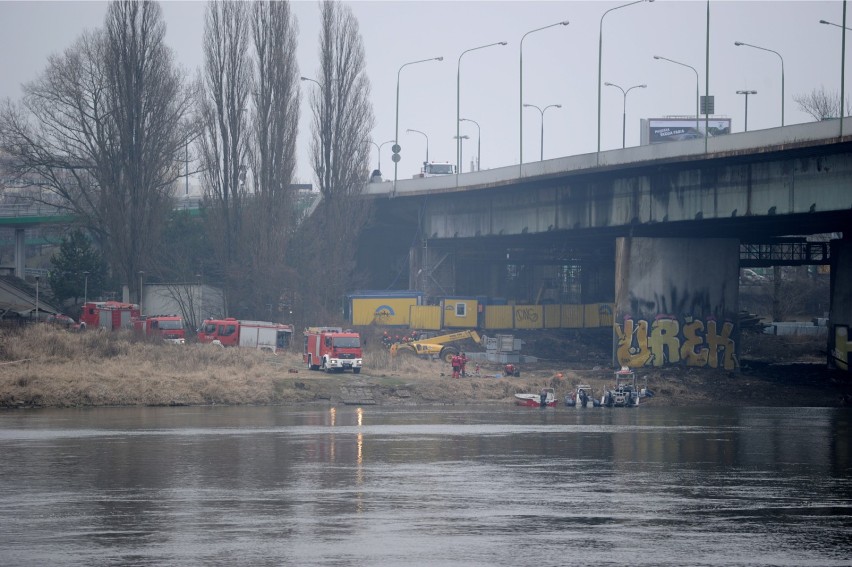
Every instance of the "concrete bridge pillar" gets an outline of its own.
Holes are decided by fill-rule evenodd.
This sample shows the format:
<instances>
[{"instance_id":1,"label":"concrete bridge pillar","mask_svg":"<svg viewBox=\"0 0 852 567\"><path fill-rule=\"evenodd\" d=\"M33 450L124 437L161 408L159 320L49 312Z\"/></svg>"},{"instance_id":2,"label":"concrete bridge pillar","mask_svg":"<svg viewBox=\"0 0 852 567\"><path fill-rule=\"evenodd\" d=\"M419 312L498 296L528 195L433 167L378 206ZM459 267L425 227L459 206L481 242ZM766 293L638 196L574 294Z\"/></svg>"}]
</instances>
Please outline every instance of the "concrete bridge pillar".
<instances>
[{"instance_id":1,"label":"concrete bridge pillar","mask_svg":"<svg viewBox=\"0 0 852 567\"><path fill-rule=\"evenodd\" d=\"M14 266L15 276L21 279L25 279L25 229L17 228L15 230L14 261Z\"/></svg>"},{"instance_id":2,"label":"concrete bridge pillar","mask_svg":"<svg viewBox=\"0 0 852 567\"><path fill-rule=\"evenodd\" d=\"M614 355L616 364L632 367L673 365L678 364L695 367L722 368L733 371L738 367L739 329L737 324L738 304L739 241L734 239L639 238L627 237L616 240L616 289Z\"/></svg>"},{"instance_id":3,"label":"concrete bridge pillar","mask_svg":"<svg viewBox=\"0 0 852 567\"><path fill-rule=\"evenodd\" d=\"M828 337L829 367L849 371L849 364L852 357L852 238L844 237L844 239L831 241L831 270L829 330Z\"/></svg>"}]
</instances>

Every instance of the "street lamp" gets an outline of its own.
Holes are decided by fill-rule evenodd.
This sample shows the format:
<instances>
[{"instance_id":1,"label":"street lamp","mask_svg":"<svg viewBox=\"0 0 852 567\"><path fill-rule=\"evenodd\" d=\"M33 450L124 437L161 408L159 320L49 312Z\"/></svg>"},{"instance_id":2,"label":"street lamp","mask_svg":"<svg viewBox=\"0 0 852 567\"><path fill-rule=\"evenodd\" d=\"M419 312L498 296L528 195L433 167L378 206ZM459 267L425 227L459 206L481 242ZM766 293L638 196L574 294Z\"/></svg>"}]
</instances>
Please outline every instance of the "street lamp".
<instances>
[{"instance_id":1,"label":"street lamp","mask_svg":"<svg viewBox=\"0 0 852 567\"><path fill-rule=\"evenodd\" d=\"M203 320L203 294L202 275L199 273L195 275L197 281L198 293L199 297L198 314L196 321L198 327Z\"/></svg>"},{"instance_id":2,"label":"street lamp","mask_svg":"<svg viewBox=\"0 0 852 567\"><path fill-rule=\"evenodd\" d=\"M748 96L757 94L757 91L753 90L738 90L735 94L745 95L745 126L744 131L747 132L748 130Z\"/></svg>"},{"instance_id":3,"label":"street lamp","mask_svg":"<svg viewBox=\"0 0 852 567\"><path fill-rule=\"evenodd\" d=\"M553 27L560 25L565 26L569 25L569 21L566 20L529 31L524 34L520 42L520 90L519 103L521 106L519 107L520 135L520 153L519 164L523 165L523 42L527 35Z\"/></svg>"},{"instance_id":4,"label":"street lamp","mask_svg":"<svg viewBox=\"0 0 852 567\"><path fill-rule=\"evenodd\" d=\"M409 133L413 132L418 133L424 136L426 140L426 158L424 164L429 162L429 144L428 135L425 133L421 131L413 129L407 129L406 132Z\"/></svg>"},{"instance_id":5,"label":"street lamp","mask_svg":"<svg viewBox=\"0 0 852 567\"><path fill-rule=\"evenodd\" d=\"M781 126L784 126L784 102L785 97L784 92L784 61L782 56L776 51L762 47L742 42L735 41L734 46L744 46L751 47L756 49L773 53L778 56L781 62Z\"/></svg>"},{"instance_id":6,"label":"street lamp","mask_svg":"<svg viewBox=\"0 0 852 567\"><path fill-rule=\"evenodd\" d=\"M443 56L405 63L399 68L398 72L396 90L396 108L394 148L394 154L398 154L400 149L398 142L398 128L399 102L400 76L402 69L410 65L433 61L443 61ZM394 155L394 170L393 191L394 195L396 192L396 188L398 165L398 157Z\"/></svg>"},{"instance_id":7,"label":"street lamp","mask_svg":"<svg viewBox=\"0 0 852 567\"><path fill-rule=\"evenodd\" d=\"M461 148L460 125L460 71L461 59L466 53L498 45L505 46L508 42L502 41L469 49L464 51L459 55L457 69L457 111L456 118L457 132L456 136L457 144L457 176L460 171L461 161Z\"/></svg>"},{"instance_id":8,"label":"street lamp","mask_svg":"<svg viewBox=\"0 0 852 567\"><path fill-rule=\"evenodd\" d=\"M36 287L35 306L35 310L36 322L40 321L39 320L39 282L40 278L37 274L35 277Z\"/></svg>"},{"instance_id":9,"label":"street lamp","mask_svg":"<svg viewBox=\"0 0 852 567\"><path fill-rule=\"evenodd\" d=\"M543 154L544 132L544 113L550 108L561 108L561 104L555 104L546 106L544 109L532 104L523 104L523 107L529 107L537 109L540 113L541 117L541 129L540 152L540 160L543 161Z\"/></svg>"},{"instance_id":10,"label":"street lamp","mask_svg":"<svg viewBox=\"0 0 852 567\"><path fill-rule=\"evenodd\" d=\"M687 64L663 57L661 56L655 55L652 57L656 60L662 60L666 61L682 66L690 68L695 73L696 77L696 134L700 134L699 123L699 76L697 70L693 67Z\"/></svg>"},{"instance_id":11,"label":"street lamp","mask_svg":"<svg viewBox=\"0 0 852 567\"><path fill-rule=\"evenodd\" d=\"M820 20L819 23L834 26L842 29L841 59L841 88L839 104L840 129L842 135L843 127L843 118L845 113L844 109L845 89L845 60L846 30L852 30L851 28L824 20ZM843 19L843 23L846 24L846 5L844 1Z\"/></svg>"},{"instance_id":12,"label":"street lamp","mask_svg":"<svg viewBox=\"0 0 852 567\"><path fill-rule=\"evenodd\" d=\"M834 26L839 28L848 30L852 30L852 28L851 28L838 24L824 20L819 20L819 23L822 24Z\"/></svg>"},{"instance_id":13,"label":"street lamp","mask_svg":"<svg viewBox=\"0 0 852 567\"><path fill-rule=\"evenodd\" d=\"M87 302L87 295L88 281L88 277L90 273L89 271L85 271L83 272L84 278L84 306Z\"/></svg>"},{"instance_id":14,"label":"street lamp","mask_svg":"<svg viewBox=\"0 0 852 567\"><path fill-rule=\"evenodd\" d=\"M604 17L610 12L622 8L637 4L646 0L635 0L635 1L620 5L605 11L602 15L600 20L599 39L598 75L597 88L597 152L600 153L601 130L600 125L601 115L602 65L602 28ZM653 2L653 0L647 0L649 2Z\"/></svg>"},{"instance_id":15,"label":"street lamp","mask_svg":"<svg viewBox=\"0 0 852 567\"><path fill-rule=\"evenodd\" d=\"M623 96L623 146L623 150L626 145L626 101L627 93L636 88L645 88L648 86L644 84L632 86L625 90L620 86L616 84L608 82L605 82L604 85L618 88L622 92Z\"/></svg>"},{"instance_id":16,"label":"street lamp","mask_svg":"<svg viewBox=\"0 0 852 567\"><path fill-rule=\"evenodd\" d=\"M391 140L378 144L372 141L368 142L377 147L377 151L378 156L377 169L380 173L381 172L381 168L380 164L381 154L380 156L381 148L385 145L390 143L394 143L394 140Z\"/></svg>"},{"instance_id":17,"label":"street lamp","mask_svg":"<svg viewBox=\"0 0 852 567\"><path fill-rule=\"evenodd\" d=\"M481 132L480 125L475 121L471 119L464 118L460 118L460 121L465 121L473 123L476 125L478 132L477 157L476 167L476 171L480 170L481 146Z\"/></svg>"},{"instance_id":18,"label":"street lamp","mask_svg":"<svg viewBox=\"0 0 852 567\"><path fill-rule=\"evenodd\" d=\"M457 144L459 147L459 152L458 157L460 165L462 162L462 143L461 141L465 139L469 139L469 135L459 135L453 137L457 140ZM457 166L457 173L459 172L458 170L459 166Z\"/></svg>"}]
</instances>

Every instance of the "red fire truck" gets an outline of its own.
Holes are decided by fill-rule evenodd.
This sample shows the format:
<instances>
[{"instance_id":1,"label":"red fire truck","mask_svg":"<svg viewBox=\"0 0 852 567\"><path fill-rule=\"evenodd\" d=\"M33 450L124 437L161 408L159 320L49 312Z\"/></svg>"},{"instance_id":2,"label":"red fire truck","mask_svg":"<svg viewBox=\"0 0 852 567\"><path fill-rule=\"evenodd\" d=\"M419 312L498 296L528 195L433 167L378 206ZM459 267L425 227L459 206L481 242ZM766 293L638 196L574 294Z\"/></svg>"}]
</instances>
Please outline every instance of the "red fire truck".
<instances>
[{"instance_id":1,"label":"red fire truck","mask_svg":"<svg viewBox=\"0 0 852 567\"><path fill-rule=\"evenodd\" d=\"M269 350L274 353L289 346L294 326L284 324L261 321L239 320L232 318L224 319L209 319L204 321L197 335L198 343L212 343L216 341L223 346L236 346L254 348L262 350Z\"/></svg>"},{"instance_id":2,"label":"red fire truck","mask_svg":"<svg viewBox=\"0 0 852 567\"><path fill-rule=\"evenodd\" d=\"M311 371L321 369L327 372L342 372L348 368L357 374L361 372L362 362L362 351L359 334L351 331L345 331L339 327L312 327L305 330L305 334L303 361Z\"/></svg>"},{"instance_id":3,"label":"red fire truck","mask_svg":"<svg viewBox=\"0 0 852 567\"><path fill-rule=\"evenodd\" d=\"M177 344L185 344L185 330L182 317L178 315L158 315L156 316L144 316L133 320L134 330L142 333L147 336L158 336L166 342Z\"/></svg>"},{"instance_id":4,"label":"red fire truck","mask_svg":"<svg viewBox=\"0 0 852 567\"><path fill-rule=\"evenodd\" d=\"M138 304L125 303L114 301L106 301L104 302L88 302L84 304L80 317L79 329L84 330L88 328L94 329L98 328L110 330L129 329L133 328L133 320L141 317Z\"/></svg>"}]
</instances>

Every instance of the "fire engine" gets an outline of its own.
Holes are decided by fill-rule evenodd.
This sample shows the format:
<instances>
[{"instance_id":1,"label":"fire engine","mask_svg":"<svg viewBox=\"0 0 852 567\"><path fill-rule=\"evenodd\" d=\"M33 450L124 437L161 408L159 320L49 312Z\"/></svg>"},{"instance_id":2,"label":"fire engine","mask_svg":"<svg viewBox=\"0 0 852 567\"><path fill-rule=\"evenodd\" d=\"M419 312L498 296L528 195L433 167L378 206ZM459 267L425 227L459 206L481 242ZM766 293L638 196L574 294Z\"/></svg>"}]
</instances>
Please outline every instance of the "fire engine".
<instances>
[{"instance_id":1,"label":"fire engine","mask_svg":"<svg viewBox=\"0 0 852 567\"><path fill-rule=\"evenodd\" d=\"M234 318L224 319L206 319L197 333L198 343L212 343L216 341L223 346L236 346L268 350L274 353L289 346L294 326L284 324L261 321L238 320Z\"/></svg>"},{"instance_id":2,"label":"fire engine","mask_svg":"<svg viewBox=\"0 0 852 567\"><path fill-rule=\"evenodd\" d=\"M104 302L88 302L84 304L80 317L79 329L96 328L111 330L130 329L133 325L133 320L141 317L138 304L125 303L114 301L106 301Z\"/></svg>"},{"instance_id":3,"label":"fire engine","mask_svg":"<svg viewBox=\"0 0 852 567\"><path fill-rule=\"evenodd\" d=\"M351 369L356 374L360 373L362 365L362 352L359 333L351 331L345 331L339 327L312 327L305 330L303 361L311 371L321 369L327 372L343 372L346 368Z\"/></svg>"},{"instance_id":4,"label":"fire engine","mask_svg":"<svg viewBox=\"0 0 852 567\"><path fill-rule=\"evenodd\" d=\"M158 336L168 343L181 344L185 344L185 331L182 317L175 315L158 315L156 316L143 316L133 320L134 331L140 332L146 336Z\"/></svg>"}]
</instances>

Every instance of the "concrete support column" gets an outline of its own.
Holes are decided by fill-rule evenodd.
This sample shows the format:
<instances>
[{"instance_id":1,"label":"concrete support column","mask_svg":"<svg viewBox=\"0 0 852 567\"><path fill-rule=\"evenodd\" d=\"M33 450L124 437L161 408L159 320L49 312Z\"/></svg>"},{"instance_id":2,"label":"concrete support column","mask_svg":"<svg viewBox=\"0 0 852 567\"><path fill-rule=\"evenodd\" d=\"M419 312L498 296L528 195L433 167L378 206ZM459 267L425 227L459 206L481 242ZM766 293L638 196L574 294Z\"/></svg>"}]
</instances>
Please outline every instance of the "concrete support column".
<instances>
[{"instance_id":1,"label":"concrete support column","mask_svg":"<svg viewBox=\"0 0 852 567\"><path fill-rule=\"evenodd\" d=\"M21 279L25 279L25 229L21 228L15 228L14 264L15 276Z\"/></svg>"},{"instance_id":2,"label":"concrete support column","mask_svg":"<svg viewBox=\"0 0 852 567\"><path fill-rule=\"evenodd\" d=\"M852 238L847 238L831 241L831 249L830 306L828 339L829 367L849 371L849 364L852 357Z\"/></svg>"},{"instance_id":3,"label":"concrete support column","mask_svg":"<svg viewBox=\"0 0 852 567\"><path fill-rule=\"evenodd\" d=\"M738 367L739 329L737 324L738 306L739 244L737 239L619 238L616 242L616 295L614 341L614 357L616 364L632 367L673 365L678 364L695 367L722 368L733 371Z\"/></svg>"}]
</instances>

